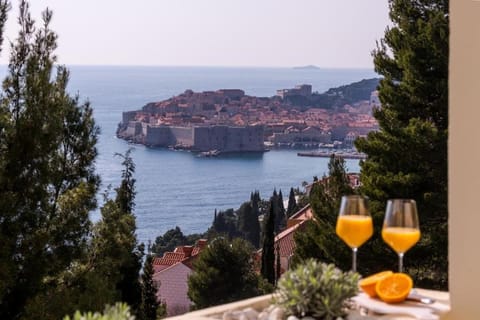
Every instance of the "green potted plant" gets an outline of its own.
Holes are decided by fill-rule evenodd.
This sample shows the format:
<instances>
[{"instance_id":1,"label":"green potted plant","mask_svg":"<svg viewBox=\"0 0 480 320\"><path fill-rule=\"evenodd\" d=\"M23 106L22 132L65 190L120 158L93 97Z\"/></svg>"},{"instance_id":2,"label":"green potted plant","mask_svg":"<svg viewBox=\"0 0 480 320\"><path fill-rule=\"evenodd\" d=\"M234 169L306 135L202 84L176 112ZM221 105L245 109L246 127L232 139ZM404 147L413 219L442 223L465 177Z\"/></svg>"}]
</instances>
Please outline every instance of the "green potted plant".
<instances>
[{"instance_id":1,"label":"green potted plant","mask_svg":"<svg viewBox=\"0 0 480 320\"><path fill-rule=\"evenodd\" d=\"M274 303L284 308L287 315L293 315L300 318L301 317L309 316L317 319L328 320L344 317L348 312L350 304L350 299L358 293L358 281L360 277L358 273L350 272L343 272L331 264L321 263L309 258L304 264L298 265L295 269L287 271L279 280L277 289L274 295Z\"/></svg>"}]
</instances>

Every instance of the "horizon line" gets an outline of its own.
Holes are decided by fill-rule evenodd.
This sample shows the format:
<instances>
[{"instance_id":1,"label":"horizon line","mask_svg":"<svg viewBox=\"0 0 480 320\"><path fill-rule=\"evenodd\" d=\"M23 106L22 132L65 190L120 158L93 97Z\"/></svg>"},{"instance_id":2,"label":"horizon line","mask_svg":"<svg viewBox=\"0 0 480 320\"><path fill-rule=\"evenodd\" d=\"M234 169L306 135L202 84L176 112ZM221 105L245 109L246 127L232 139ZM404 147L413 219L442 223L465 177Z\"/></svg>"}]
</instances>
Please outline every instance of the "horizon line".
<instances>
[{"instance_id":1,"label":"horizon line","mask_svg":"<svg viewBox=\"0 0 480 320\"><path fill-rule=\"evenodd\" d=\"M155 68L159 67L164 68L224 68L247 69L251 68L278 69L294 69L300 72L306 70L317 71L337 69L347 69L370 70L374 71L374 67L351 67L347 66L337 67L323 67L315 65L276 66L256 65L175 65L145 64L89 64L67 63L58 63L58 62L54 64L58 66L62 65L76 67L143 67L147 68L150 67ZM0 67L8 67L8 63L0 63ZM308 67L313 66L313 68L308 68ZM303 68L307 67L306 69Z\"/></svg>"}]
</instances>

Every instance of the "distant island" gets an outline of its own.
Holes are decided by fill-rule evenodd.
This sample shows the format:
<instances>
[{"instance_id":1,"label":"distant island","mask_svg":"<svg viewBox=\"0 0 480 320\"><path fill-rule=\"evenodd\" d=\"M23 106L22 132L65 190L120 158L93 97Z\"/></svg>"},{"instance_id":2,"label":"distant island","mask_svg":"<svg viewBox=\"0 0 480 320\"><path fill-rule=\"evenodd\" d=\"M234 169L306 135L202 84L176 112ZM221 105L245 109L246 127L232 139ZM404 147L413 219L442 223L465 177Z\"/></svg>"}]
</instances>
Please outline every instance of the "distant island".
<instances>
[{"instance_id":1,"label":"distant island","mask_svg":"<svg viewBox=\"0 0 480 320\"><path fill-rule=\"evenodd\" d=\"M246 95L242 89L221 89L214 91L195 92L190 90L163 101L148 103L139 110L123 112L122 121L117 128L117 136L128 141L154 147L166 147L174 149L181 149L213 155L229 152L262 152L267 150L266 146L275 147L316 148L320 147L343 148L352 148L356 138L379 128L377 122L372 115L372 109L379 106L378 94L376 90L380 79L365 79L348 85L330 89L323 93L312 92L311 84L303 84L290 88L277 90L276 95L271 97L259 97Z\"/></svg>"},{"instance_id":2,"label":"distant island","mask_svg":"<svg viewBox=\"0 0 480 320\"><path fill-rule=\"evenodd\" d=\"M302 70L320 70L321 68L317 66L313 65L307 65L305 66L299 66L293 67L293 69Z\"/></svg>"}]
</instances>

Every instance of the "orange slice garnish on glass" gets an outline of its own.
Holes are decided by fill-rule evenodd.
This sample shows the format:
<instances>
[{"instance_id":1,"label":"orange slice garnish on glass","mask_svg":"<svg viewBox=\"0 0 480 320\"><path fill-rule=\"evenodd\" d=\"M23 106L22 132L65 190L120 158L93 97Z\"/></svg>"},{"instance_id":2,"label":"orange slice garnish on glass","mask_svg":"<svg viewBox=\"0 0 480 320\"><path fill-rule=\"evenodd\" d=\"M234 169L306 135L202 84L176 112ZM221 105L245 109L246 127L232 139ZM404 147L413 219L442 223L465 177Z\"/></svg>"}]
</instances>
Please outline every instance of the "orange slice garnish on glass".
<instances>
[{"instance_id":1,"label":"orange slice garnish on glass","mask_svg":"<svg viewBox=\"0 0 480 320\"><path fill-rule=\"evenodd\" d=\"M390 303L396 303L401 302L405 300L409 294L413 286L413 282L412 278L408 275L404 273L394 273L382 279L376 283L376 292L379 298L385 302Z\"/></svg>"},{"instance_id":2,"label":"orange slice garnish on glass","mask_svg":"<svg viewBox=\"0 0 480 320\"><path fill-rule=\"evenodd\" d=\"M377 282L388 276L392 275L394 273L391 271L384 271L377 273L362 279L359 282L359 286L363 292L364 292L372 298L377 296L376 291L376 286Z\"/></svg>"}]
</instances>

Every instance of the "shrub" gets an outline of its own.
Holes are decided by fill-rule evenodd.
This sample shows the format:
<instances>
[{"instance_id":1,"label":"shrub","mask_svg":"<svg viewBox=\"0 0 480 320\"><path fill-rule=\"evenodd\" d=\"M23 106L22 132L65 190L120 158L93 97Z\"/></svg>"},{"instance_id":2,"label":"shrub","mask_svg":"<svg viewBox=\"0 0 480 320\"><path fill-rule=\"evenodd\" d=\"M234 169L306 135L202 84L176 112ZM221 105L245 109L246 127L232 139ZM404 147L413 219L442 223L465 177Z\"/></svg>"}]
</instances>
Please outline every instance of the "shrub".
<instances>
[{"instance_id":1,"label":"shrub","mask_svg":"<svg viewBox=\"0 0 480 320\"><path fill-rule=\"evenodd\" d=\"M358 286L359 274L351 272L343 272L337 268L332 264L325 264L309 258L304 264L298 265L295 269L287 271L281 278L278 283L278 287L274 297L274 303L283 307L287 313L298 317L311 316L320 319L329 320L344 316L347 312L349 304L349 299L357 294L358 290Z\"/></svg>"}]
</instances>

